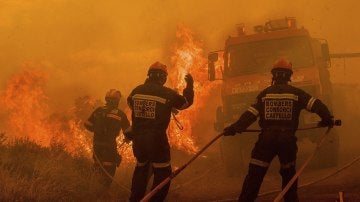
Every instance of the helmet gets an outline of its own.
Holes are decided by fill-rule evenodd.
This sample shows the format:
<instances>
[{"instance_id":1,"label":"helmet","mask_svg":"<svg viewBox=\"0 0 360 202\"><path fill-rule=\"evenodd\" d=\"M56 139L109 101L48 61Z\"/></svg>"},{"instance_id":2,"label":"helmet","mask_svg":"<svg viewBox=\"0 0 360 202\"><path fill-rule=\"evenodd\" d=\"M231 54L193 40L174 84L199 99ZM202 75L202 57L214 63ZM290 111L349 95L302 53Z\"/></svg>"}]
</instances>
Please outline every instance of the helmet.
<instances>
[{"instance_id":1,"label":"helmet","mask_svg":"<svg viewBox=\"0 0 360 202\"><path fill-rule=\"evenodd\" d=\"M293 70L292 72L292 63L288 60L285 58L282 57L275 61L275 63L274 63L271 71L274 75L274 71L278 70L280 71L284 70L286 71L290 71L292 75Z\"/></svg>"},{"instance_id":2,"label":"helmet","mask_svg":"<svg viewBox=\"0 0 360 202\"><path fill-rule=\"evenodd\" d=\"M121 94L119 90L113 89L111 89L106 93L105 100L108 102L112 100L115 101L119 101L121 97Z\"/></svg>"},{"instance_id":3,"label":"helmet","mask_svg":"<svg viewBox=\"0 0 360 202\"><path fill-rule=\"evenodd\" d=\"M290 62L285 58L279 58L274 64L272 69L271 72L273 76L272 81L272 85L275 84L284 84L292 80L290 79L293 72L292 69L292 63Z\"/></svg>"},{"instance_id":4,"label":"helmet","mask_svg":"<svg viewBox=\"0 0 360 202\"><path fill-rule=\"evenodd\" d=\"M152 72L161 72L165 74L165 75L169 74L167 72L167 67L166 65L161 63L157 61L158 62L153 63L149 68L148 71L148 75Z\"/></svg>"}]
</instances>

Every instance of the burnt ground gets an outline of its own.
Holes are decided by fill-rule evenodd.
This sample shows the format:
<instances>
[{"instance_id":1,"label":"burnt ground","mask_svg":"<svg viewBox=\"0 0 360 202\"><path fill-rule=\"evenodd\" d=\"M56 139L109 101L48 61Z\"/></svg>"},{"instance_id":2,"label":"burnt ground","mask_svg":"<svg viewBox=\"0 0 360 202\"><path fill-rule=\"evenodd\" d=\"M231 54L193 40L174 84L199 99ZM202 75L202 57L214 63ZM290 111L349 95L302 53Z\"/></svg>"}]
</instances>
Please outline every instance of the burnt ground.
<instances>
[{"instance_id":1,"label":"burnt ground","mask_svg":"<svg viewBox=\"0 0 360 202\"><path fill-rule=\"evenodd\" d=\"M168 201L235 201L241 189L244 175L237 177L227 177L224 165L220 162L202 157L181 174L173 181L170 193L167 200ZM346 201L360 201L360 161L356 161L353 165L322 181L306 186L299 188L299 196L301 201L335 201L338 197L338 191L344 191ZM299 182L300 186L311 182L315 182L322 178L332 174L357 157L360 154L343 152L340 159L338 166L334 167L317 169L313 168L305 169L304 173L300 176ZM277 171L278 164L273 163L261 187L260 196L257 201L271 201L276 197L278 192L270 194L265 194L280 189L281 179Z\"/></svg>"}]
</instances>

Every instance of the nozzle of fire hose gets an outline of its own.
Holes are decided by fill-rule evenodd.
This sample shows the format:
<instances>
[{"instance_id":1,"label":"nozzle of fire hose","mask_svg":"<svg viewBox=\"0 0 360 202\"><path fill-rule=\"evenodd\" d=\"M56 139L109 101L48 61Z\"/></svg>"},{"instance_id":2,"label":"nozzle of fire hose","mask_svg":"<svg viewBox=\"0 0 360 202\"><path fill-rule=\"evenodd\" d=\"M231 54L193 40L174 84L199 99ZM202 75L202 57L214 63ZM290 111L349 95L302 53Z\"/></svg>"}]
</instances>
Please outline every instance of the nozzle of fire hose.
<instances>
[{"instance_id":1,"label":"nozzle of fire hose","mask_svg":"<svg viewBox=\"0 0 360 202\"><path fill-rule=\"evenodd\" d=\"M334 123L335 126L341 126L342 125L342 121L339 119L337 120L335 120Z\"/></svg>"},{"instance_id":2,"label":"nozzle of fire hose","mask_svg":"<svg viewBox=\"0 0 360 202\"><path fill-rule=\"evenodd\" d=\"M326 120L322 120L318 123L318 127L329 127L331 128L335 126L341 126L342 123L340 119L336 120L330 119L324 119Z\"/></svg>"}]
</instances>

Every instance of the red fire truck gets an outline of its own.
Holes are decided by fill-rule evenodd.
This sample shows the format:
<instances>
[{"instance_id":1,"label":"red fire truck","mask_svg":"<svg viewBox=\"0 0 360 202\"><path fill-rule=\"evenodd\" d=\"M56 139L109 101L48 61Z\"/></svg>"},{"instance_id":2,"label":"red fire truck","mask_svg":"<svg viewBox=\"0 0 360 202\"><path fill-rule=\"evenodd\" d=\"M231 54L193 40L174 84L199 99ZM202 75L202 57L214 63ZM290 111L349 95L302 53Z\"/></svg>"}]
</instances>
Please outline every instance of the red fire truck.
<instances>
[{"instance_id":1,"label":"red fire truck","mask_svg":"<svg viewBox=\"0 0 360 202\"><path fill-rule=\"evenodd\" d=\"M280 57L284 56L292 62L294 71L291 84L304 90L314 96L320 99L331 108L332 86L330 80L328 68L330 67L330 56L327 41L323 39L312 38L306 29L297 27L295 18L285 17L287 18L268 21L264 25L254 26L254 34L246 34L242 25L238 26L238 36L230 37L225 41L225 47L223 51L222 78L221 96L222 100L222 106L217 107L215 129L221 133L224 127L237 120L240 114L245 111L250 104L255 102L256 97L259 92L271 84L271 76L270 72L273 62ZM245 133L234 137L226 137L222 138L221 147L222 156L226 166L229 175L236 175L241 171L246 171L252 147L257 138L257 135ZM335 128L328 138L314 162L317 166L324 167L333 166L337 164L339 147L339 138ZM297 135L299 142L306 139L315 144L323 132L323 130L309 130L307 131L298 131ZM300 120L299 127L306 127L312 124L316 123L320 120L318 116L303 110ZM217 79L215 75L215 63L219 60L218 52L211 52L208 56L208 60L209 80L213 81ZM250 128L258 128L257 123L254 123Z\"/></svg>"}]
</instances>

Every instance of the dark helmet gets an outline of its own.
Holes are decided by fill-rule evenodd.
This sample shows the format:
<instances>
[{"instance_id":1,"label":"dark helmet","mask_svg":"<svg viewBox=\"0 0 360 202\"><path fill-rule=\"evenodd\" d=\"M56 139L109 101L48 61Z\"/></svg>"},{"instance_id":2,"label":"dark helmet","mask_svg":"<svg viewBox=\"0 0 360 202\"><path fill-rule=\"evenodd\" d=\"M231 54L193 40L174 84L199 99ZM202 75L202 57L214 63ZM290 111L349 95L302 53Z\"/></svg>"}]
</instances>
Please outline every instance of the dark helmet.
<instances>
[{"instance_id":1,"label":"dark helmet","mask_svg":"<svg viewBox=\"0 0 360 202\"><path fill-rule=\"evenodd\" d=\"M158 82L163 85L166 81L168 73L167 72L167 67L166 65L159 62L155 62L149 67L148 72L148 76L149 80L153 81Z\"/></svg>"},{"instance_id":2,"label":"dark helmet","mask_svg":"<svg viewBox=\"0 0 360 202\"><path fill-rule=\"evenodd\" d=\"M293 72L292 69L292 63L288 60L285 58L282 57L275 61L275 62L271 70L271 72L273 76L273 82L282 82L282 83L290 81L290 78Z\"/></svg>"},{"instance_id":3,"label":"dark helmet","mask_svg":"<svg viewBox=\"0 0 360 202\"><path fill-rule=\"evenodd\" d=\"M121 97L122 96L120 91L115 89L110 89L106 94L105 98L106 102L119 102Z\"/></svg>"}]
</instances>

